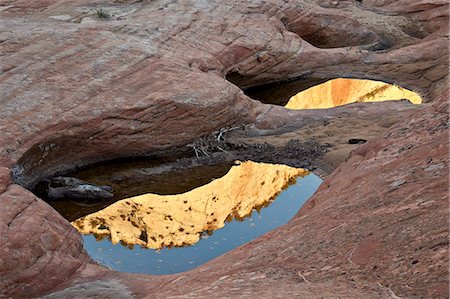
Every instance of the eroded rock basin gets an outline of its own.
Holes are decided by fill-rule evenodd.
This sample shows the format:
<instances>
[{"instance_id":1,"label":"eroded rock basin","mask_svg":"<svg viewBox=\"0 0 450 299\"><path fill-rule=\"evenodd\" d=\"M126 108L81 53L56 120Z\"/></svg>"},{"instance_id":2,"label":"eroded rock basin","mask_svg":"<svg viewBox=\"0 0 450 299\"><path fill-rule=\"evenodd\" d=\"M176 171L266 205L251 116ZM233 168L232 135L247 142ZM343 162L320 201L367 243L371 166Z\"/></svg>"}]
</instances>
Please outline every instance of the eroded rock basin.
<instances>
[{"instance_id":1,"label":"eroded rock basin","mask_svg":"<svg viewBox=\"0 0 450 299\"><path fill-rule=\"evenodd\" d=\"M134 4L129 1L17 1L5 1L0 8L2 66L0 73L1 104L0 115L0 201L2 205L0 220L0 297L39 297L51 293L53 298L255 298L393 298L448 298L448 4L441 1L254 1L145 1ZM250 129L227 136L229 141L249 144L257 149L266 142L277 147L274 152L292 139L306 140L333 145L322 159L332 165L322 186L289 223L190 272L171 275L139 275L108 270L94 263L83 249L80 234L51 207L28 191L36 179L45 178L57 172L115 158L143 156L184 146L199 137L225 127L243 125ZM335 78L341 76L381 80L420 92L424 97L424 106L411 108L401 103L358 103L328 111L296 111L260 104L249 99L241 90L293 78ZM109 19L86 15L83 6L112 15ZM235 85L224 79L231 72L242 78ZM365 139L365 145L349 144L349 139Z\"/></svg>"},{"instance_id":2,"label":"eroded rock basin","mask_svg":"<svg viewBox=\"0 0 450 299\"><path fill-rule=\"evenodd\" d=\"M139 196L122 199L99 211L84 215L72 221L72 225L83 234L85 248L95 260L115 270L138 273L161 274L169 274L189 270L288 222L315 191L322 181L319 177L305 170L277 164L258 163L247 161L228 165L201 167L161 175L146 177L146 185L141 177L140 187L131 185L129 189L120 189L120 184L116 183L117 191L116 199L127 195L146 190L164 194L147 193ZM77 218L81 212L75 208L87 204L68 200L50 201L68 219ZM99 182L107 182L108 172L98 173L109 168L105 165L94 169L78 172L78 176ZM133 173L143 173L145 168L131 169L122 164L115 172L109 172L110 177L117 181L120 176L129 176ZM91 209L99 209L104 203L91 205ZM199 187L196 185L206 180L212 181ZM217 178L225 169L227 174ZM182 193L185 189L193 189Z\"/></svg>"}]
</instances>

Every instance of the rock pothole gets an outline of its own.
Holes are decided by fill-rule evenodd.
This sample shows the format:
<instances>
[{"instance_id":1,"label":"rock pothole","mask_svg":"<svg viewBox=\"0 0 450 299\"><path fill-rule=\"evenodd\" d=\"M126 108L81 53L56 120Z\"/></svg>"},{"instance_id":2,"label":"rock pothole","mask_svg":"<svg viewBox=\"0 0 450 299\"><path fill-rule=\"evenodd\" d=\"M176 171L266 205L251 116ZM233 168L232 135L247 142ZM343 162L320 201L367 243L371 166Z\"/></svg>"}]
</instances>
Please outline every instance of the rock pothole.
<instances>
[{"instance_id":1,"label":"rock pothole","mask_svg":"<svg viewBox=\"0 0 450 299\"><path fill-rule=\"evenodd\" d=\"M93 259L115 270L138 273L165 274L186 271L251 240L289 221L320 184L322 179L306 170L278 164L257 163L250 161L219 165L197 167L176 171L170 170L163 165L155 165L156 161L129 161L127 162L103 164L70 174L78 178L54 178L45 181L47 188L41 196L73 225L84 236L85 248ZM107 185L114 199L95 197L93 192L88 192L84 199L79 189L83 186L100 189ZM58 188L66 192L55 192Z\"/></svg>"},{"instance_id":2,"label":"rock pothole","mask_svg":"<svg viewBox=\"0 0 450 299\"><path fill-rule=\"evenodd\" d=\"M396 85L374 80L363 79L341 78L328 79L322 78L295 78L287 80L249 87L243 87L245 94L252 98L267 104L272 104L282 106L291 109L315 109L332 108L352 103L359 103L402 100L406 100L414 104L421 104L422 100L421 96L414 92ZM226 77L232 83L242 87L246 79L237 73L231 73Z\"/></svg>"}]
</instances>

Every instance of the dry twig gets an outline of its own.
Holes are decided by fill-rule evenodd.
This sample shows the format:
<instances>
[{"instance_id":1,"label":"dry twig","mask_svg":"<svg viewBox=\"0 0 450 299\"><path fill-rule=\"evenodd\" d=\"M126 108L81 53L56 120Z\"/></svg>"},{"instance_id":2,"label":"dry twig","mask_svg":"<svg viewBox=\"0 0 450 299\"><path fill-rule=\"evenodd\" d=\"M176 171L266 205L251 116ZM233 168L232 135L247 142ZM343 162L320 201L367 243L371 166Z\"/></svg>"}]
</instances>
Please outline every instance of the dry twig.
<instances>
[{"instance_id":1,"label":"dry twig","mask_svg":"<svg viewBox=\"0 0 450 299\"><path fill-rule=\"evenodd\" d=\"M306 277L299 272L298 271L298 275L307 283L312 283L310 281L306 279Z\"/></svg>"}]
</instances>

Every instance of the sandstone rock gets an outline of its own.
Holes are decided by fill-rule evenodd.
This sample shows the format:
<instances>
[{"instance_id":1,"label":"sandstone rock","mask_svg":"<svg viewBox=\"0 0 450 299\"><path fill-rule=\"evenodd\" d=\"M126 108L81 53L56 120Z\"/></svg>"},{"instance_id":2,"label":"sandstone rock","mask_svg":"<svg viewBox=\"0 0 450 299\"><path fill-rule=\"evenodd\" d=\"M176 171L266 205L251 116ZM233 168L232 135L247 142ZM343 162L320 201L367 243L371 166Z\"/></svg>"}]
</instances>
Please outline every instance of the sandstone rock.
<instances>
[{"instance_id":1,"label":"sandstone rock","mask_svg":"<svg viewBox=\"0 0 450 299\"><path fill-rule=\"evenodd\" d=\"M241 88L295 79L329 79L337 77L367 78L391 82L420 93L425 103L420 108L390 111L391 105L382 103L384 111L396 116L376 133L329 176L309 202L289 224L188 273L161 277L116 273L95 265L84 252L78 233L51 208L23 187L2 182L0 221L1 234L0 297L33 297L52 292L61 298L75 290L78 297L99 295L108 285L122 294L138 297L310 297L375 298L391 296L437 298L448 296L448 1L337 1L266 1L142 1L136 9L128 10L133 3L106 1L69 0L35 1L13 0L0 8L0 166L12 170L15 181L26 187L33 186L38 180L58 172L113 158L144 155L185 145L200 136L223 127L245 124L280 130L294 135L306 125L302 117L324 121L330 116L345 112L290 111L252 101L241 92ZM122 11L133 11L122 18L84 23L51 20L50 16L69 15L81 21L88 10L103 7L122 7ZM357 104L346 117L363 114L375 105ZM393 190L391 185L400 180L405 181Z\"/></svg>"},{"instance_id":2,"label":"sandstone rock","mask_svg":"<svg viewBox=\"0 0 450 299\"><path fill-rule=\"evenodd\" d=\"M83 249L80 236L77 235L73 227L45 203L30 192L17 185L10 185L7 190L0 195L0 200L3 205L0 214L0 253L2 257L0 264L0 271L2 278L0 285L0 297L15 297L19 294L32 297L51 290L57 284L62 282L84 268L85 263L90 260Z\"/></svg>"},{"instance_id":3,"label":"sandstone rock","mask_svg":"<svg viewBox=\"0 0 450 299\"><path fill-rule=\"evenodd\" d=\"M11 183L11 176L10 171L8 168L4 167L0 167L0 193L3 193Z\"/></svg>"}]
</instances>

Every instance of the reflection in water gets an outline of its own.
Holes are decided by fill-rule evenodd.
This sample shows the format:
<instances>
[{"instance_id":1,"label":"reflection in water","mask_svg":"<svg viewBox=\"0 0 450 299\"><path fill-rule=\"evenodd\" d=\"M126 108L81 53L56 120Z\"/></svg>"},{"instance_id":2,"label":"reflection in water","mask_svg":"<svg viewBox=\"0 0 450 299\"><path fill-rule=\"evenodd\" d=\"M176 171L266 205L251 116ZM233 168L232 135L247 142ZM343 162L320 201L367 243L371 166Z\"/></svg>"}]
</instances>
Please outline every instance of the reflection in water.
<instances>
[{"instance_id":1,"label":"reflection in water","mask_svg":"<svg viewBox=\"0 0 450 299\"><path fill-rule=\"evenodd\" d=\"M406 99L415 104L421 104L422 100L420 96L414 92L408 90L397 86L378 81L369 80L337 78L315 86L301 92L291 98L285 107L292 109L309 109L330 108L351 103L360 102L377 102L381 101Z\"/></svg>"},{"instance_id":2,"label":"reflection in water","mask_svg":"<svg viewBox=\"0 0 450 299\"><path fill-rule=\"evenodd\" d=\"M211 235L203 234L200 241L193 246L166 248L159 250L154 250L135 246L131 251L128 246L114 245L108 239L98 240L92 235L84 235L84 247L92 258L100 263L118 271L153 274L168 274L182 272L196 267L260 236L288 222L315 191L321 183L321 179L312 173L304 177L297 179L295 184L291 185L281 192L273 202L259 212L254 212L244 219L227 223L223 228L216 231Z\"/></svg>"},{"instance_id":3,"label":"reflection in water","mask_svg":"<svg viewBox=\"0 0 450 299\"><path fill-rule=\"evenodd\" d=\"M182 194L170 195L147 194L126 199L117 202L100 211L75 220L71 223L83 234L94 234L97 238L108 237L116 244L140 245L148 248L159 249L166 247L191 245L199 241L202 232L210 232L222 228L226 222L234 218L241 219L251 214L252 210L259 209L271 202L279 192L293 182L296 177L308 175L308 171L283 165L259 163L248 161L232 167L226 175L203 186Z\"/></svg>"},{"instance_id":4,"label":"reflection in water","mask_svg":"<svg viewBox=\"0 0 450 299\"><path fill-rule=\"evenodd\" d=\"M67 174L69 176L84 180L97 185L104 185L111 186L115 197L110 200L106 200L88 203L80 201L67 200L49 201L50 205L69 221L73 221L84 216L91 214L103 209L117 201L126 198L148 193L165 194L177 194L186 192L211 182L213 179L222 177L228 172L232 164L228 163L193 167L186 169L170 169L161 160L139 159L141 160L121 161L115 161L93 166L88 168Z\"/></svg>"}]
</instances>

